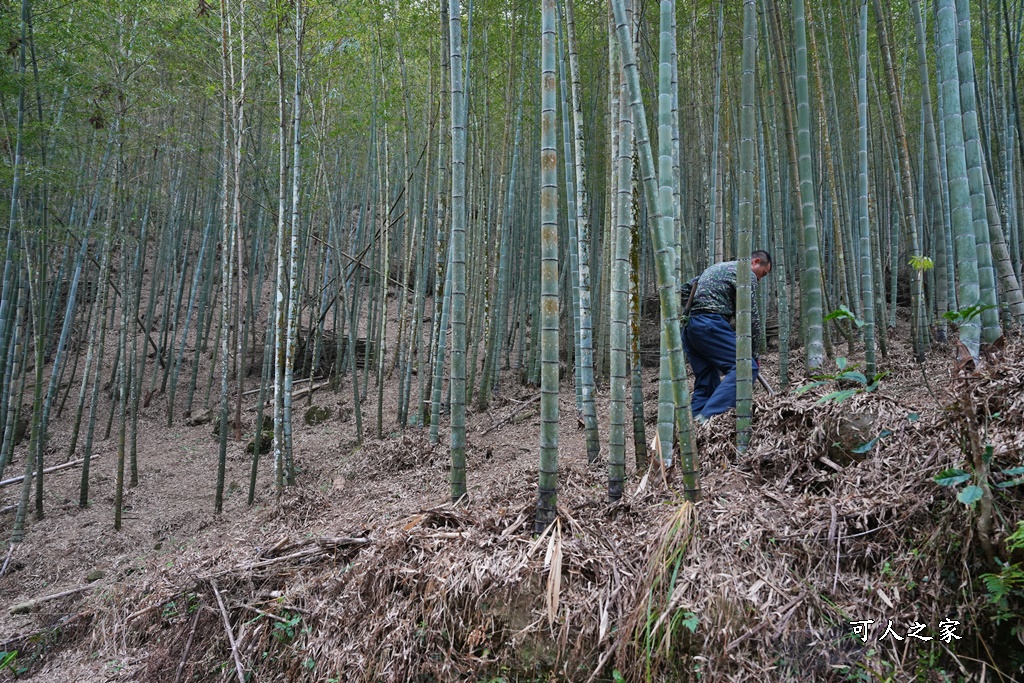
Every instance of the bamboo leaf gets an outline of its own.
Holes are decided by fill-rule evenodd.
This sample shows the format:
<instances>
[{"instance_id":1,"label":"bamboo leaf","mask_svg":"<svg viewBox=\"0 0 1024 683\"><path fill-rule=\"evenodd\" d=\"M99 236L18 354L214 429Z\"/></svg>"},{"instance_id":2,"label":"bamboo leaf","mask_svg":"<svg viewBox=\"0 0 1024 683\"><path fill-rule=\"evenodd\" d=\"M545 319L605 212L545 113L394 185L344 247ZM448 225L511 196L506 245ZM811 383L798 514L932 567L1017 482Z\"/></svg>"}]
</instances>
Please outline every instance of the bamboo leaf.
<instances>
[{"instance_id":1,"label":"bamboo leaf","mask_svg":"<svg viewBox=\"0 0 1024 683\"><path fill-rule=\"evenodd\" d=\"M849 389L832 392L818 399L817 404L824 404L830 402L841 403L855 395L858 390L856 389Z\"/></svg>"},{"instance_id":2,"label":"bamboo leaf","mask_svg":"<svg viewBox=\"0 0 1024 683\"><path fill-rule=\"evenodd\" d=\"M838 309L834 310L824 317L824 323L833 320L848 320L858 328L864 327L865 321L859 318L848 308L844 305L840 305ZM842 369L846 364L847 360L844 358L837 358L837 365Z\"/></svg>"},{"instance_id":3,"label":"bamboo leaf","mask_svg":"<svg viewBox=\"0 0 1024 683\"><path fill-rule=\"evenodd\" d=\"M958 500L966 505L972 504L982 498L983 492L982 487L975 485L971 485L962 490L957 497Z\"/></svg>"},{"instance_id":4,"label":"bamboo leaf","mask_svg":"<svg viewBox=\"0 0 1024 683\"><path fill-rule=\"evenodd\" d=\"M971 478L970 474L961 469L950 468L941 472L933 478L933 481L941 486L954 486L967 481Z\"/></svg>"},{"instance_id":5,"label":"bamboo leaf","mask_svg":"<svg viewBox=\"0 0 1024 683\"><path fill-rule=\"evenodd\" d=\"M864 454L870 451L880 439L890 436L892 432L888 430L883 430L879 435L869 441L854 448L853 448L851 452L857 454Z\"/></svg>"},{"instance_id":6,"label":"bamboo leaf","mask_svg":"<svg viewBox=\"0 0 1024 683\"><path fill-rule=\"evenodd\" d=\"M934 261L929 257L921 255L912 255L908 264L916 270L921 271L926 271L932 269L934 266Z\"/></svg>"},{"instance_id":7,"label":"bamboo leaf","mask_svg":"<svg viewBox=\"0 0 1024 683\"><path fill-rule=\"evenodd\" d=\"M826 383L823 381L817 381L802 386L798 388L795 393L799 396L813 389L821 386Z\"/></svg>"}]
</instances>

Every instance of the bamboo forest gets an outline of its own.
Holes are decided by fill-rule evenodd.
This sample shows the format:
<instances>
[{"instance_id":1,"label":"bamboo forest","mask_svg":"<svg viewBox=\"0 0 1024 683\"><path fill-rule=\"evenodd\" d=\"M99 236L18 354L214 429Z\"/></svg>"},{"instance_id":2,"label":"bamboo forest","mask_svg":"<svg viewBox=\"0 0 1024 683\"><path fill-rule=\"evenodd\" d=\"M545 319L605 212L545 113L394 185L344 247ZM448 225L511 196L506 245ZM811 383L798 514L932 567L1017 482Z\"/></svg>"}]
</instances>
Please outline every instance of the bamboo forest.
<instances>
[{"instance_id":1,"label":"bamboo forest","mask_svg":"<svg viewBox=\"0 0 1024 683\"><path fill-rule=\"evenodd\" d=\"M0 682L429 682L1024 681L1024 96L1022 0L248 0L7 0L1 4L0 254Z\"/></svg>"}]
</instances>

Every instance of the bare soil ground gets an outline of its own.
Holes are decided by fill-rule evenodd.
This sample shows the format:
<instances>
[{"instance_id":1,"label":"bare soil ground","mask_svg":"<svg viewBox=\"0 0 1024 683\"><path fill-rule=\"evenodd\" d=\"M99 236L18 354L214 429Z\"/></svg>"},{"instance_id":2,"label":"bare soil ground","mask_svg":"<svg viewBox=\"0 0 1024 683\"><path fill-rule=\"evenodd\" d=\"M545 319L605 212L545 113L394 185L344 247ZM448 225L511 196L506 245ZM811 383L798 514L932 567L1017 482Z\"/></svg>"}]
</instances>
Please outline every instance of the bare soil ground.
<instances>
[{"instance_id":1,"label":"bare soil ground","mask_svg":"<svg viewBox=\"0 0 1024 683\"><path fill-rule=\"evenodd\" d=\"M138 487L126 490L123 529L113 531L115 438L98 442L89 508L77 506L80 468L47 476L44 519L29 521L25 541L12 549L0 589L0 650L19 652L0 677L39 681L238 681L234 654L253 680L611 680L613 667L632 680L649 671L658 679L750 677L832 679L871 669L896 674L975 666L992 626L969 623L957 582L978 563L971 516L929 479L942 468L963 462L949 414L952 348L937 347L922 372L894 334L881 389L839 405L814 403L821 391L800 398L759 394L751 454L739 457L731 444L731 415L698 429L705 498L694 507L681 503L677 472L669 487L641 479L628 448L626 499L610 506L605 500L606 447L599 464L588 465L571 383L563 383L560 407L560 526L536 544L531 535L536 490L539 419L532 389L507 372L491 408L468 413L469 502L457 508L448 503L446 421L438 445L429 444L425 431L395 427L397 381L385 385L384 439L376 439L373 383L363 407L366 440L357 446L349 385L314 392L310 405L331 407L333 417L315 427L304 424L305 398L296 405L294 442L299 482L276 499L270 457L261 460L255 504L246 506L250 458L241 442L229 442L225 512L213 514L217 447L209 425L167 427L159 398L140 414ZM850 618L937 623L948 614L960 614L971 644L940 658L935 649L876 652L850 638ZM999 425L999 461L1020 463L1024 432L1021 422ZM63 461L69 438L67 415L53 423L47 464ZM42 604L29 614L11 615L8 606L84 586L84 591ZM656 415L657 370L647 367L643 378L647 419ZM607 444L608 392L604 387L596 400L603 444ZM866 458L849 454L885 429L890 432ZM1022 503L1018 493L996 530L1004 537ZM762 363L768 383L778 386L776 353ZM18 486L0 488L0 508L13 503ZM9 537L14 514L0 516L0 537ZM657 654L674 638L677 653L672 663ZM1011 388L1022 386L1022 372L998 380ZM8 472L19 473L24 465L24 444ZM689 615L698 619L695 634L678 624ZM1011 393L1003 413L1024 410Z\"/></svg>"}]
</instances>

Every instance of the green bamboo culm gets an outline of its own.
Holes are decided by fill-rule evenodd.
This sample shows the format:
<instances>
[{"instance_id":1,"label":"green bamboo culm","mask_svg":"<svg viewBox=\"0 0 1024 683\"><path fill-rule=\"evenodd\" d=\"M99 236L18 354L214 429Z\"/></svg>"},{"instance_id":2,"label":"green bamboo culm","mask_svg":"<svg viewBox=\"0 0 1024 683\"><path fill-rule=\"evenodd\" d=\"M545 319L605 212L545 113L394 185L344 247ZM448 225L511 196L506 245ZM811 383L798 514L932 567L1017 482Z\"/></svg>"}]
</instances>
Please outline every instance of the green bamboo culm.
<instances>
[{"instance_id":1,"label":"green bamboo culm","mask_svg":"<svg viewBox=\"0 0 1024 683\"><path fill-rule=\"evenodd\" d=\"M800 312L806 326L805 366L809 372L819 369L824 361L823 321L820 258L815 203L815 191L813 183L807 62L806 25L804 13L804 0L794 0L793 5L795 45L795 88L796 92L798 164L804 243L802 276L800 282L806 309Z\"/></svg>"},{"instance_id":2,"label":"green bamboo culm","mask_svg":"<svg viewBox=\"0 0 1024 683\"><path fill-rule=\"evenodd\" d=\"M586 191L586 171L581 88L575 38L573 0L566 0L565 7L566 39L570 70L576 175L576 204L578 231L579 291L580 323L579 341L580 351L580 377L583 419L585 427L588 461L596 462L600 454L600 446L594 402L595 383L594 378L593 327L590 261L591 257L591 226L588 197Z\"/></svg>"},{"instance_id":3,"label":"green bamboo culm","mask_svg":"<svg viewBox=\"0 0 1024 683\"><path fill-rule=\"evenodd\" d=\"M863 0L860 10L858 38L858 137L859 141L858 154L859 203L858 210L860 246L861 286L863 326L866 373L868 377L874 376L876 369L875 346L874 296L868 192L867 75L867 36L868 14L867 0Z\"/></svg>"},{"instance_id":4,"label":"green bamboo culm","mask_svg":"<svg viewBox=\"0 0 1024 683\"><path fill-rule=\"evenodd\" d=\"M303 261L300 252L301 225L300 216L301 174L301 149L302 53L302 37L304 33L303 8L301 0L294 0L294 64L295 68L291 126L292 140L292 173L290 221L291 226L289 252L290 259L285 354L283 399L283 426L285 481L288 486L295 485L296 471L293 458L292 421L292 392L299 319Z\"/></svg>"},{"instance_id":5,"label":"green bamboo culm","mask_svg":"<svg viewBox=\"0 0 1024 683\"><path fill-rule=\"evenodd\" d=\"M663 324L667 327L669 359L676 427L680 448L683 472L684 494L689 500L697 500L700 496L699 471L695 447L692 437L692 420L679 322L679 301L675 285L675 250L671 239L673 226L672 184L656 188L655 166L647 127L645 106L642 99L635 53L626 19L624 0L612 0L616 33L621 54L622 65L634 115L635 137L640 159L641 176L644 182L655 262L655 272ZM667 154L659 155L659 163L672 164L671 140L666 143Z\"/></svg>"},{"instance_id":6,"label":"green bamboo culm","mask_svg":"<svg viewBox=\"0 0 1024 683\"><path fill-rule=\"evenodd\" d=\"M124 493L126 418L128 391L128 358L125 352L127 345L128 310L129 270L127 236L122 224L120 228L121 236L121 300L120 305L121 311L120 326L118 332L118 347L121 351L121 361L116 364L116 403L112 408L112 414L117 411L119 426L116 447L116 459L114 505L114 530L121 530Z\"/></svg>"},{"instance_id":7,"label":"green bamboo culm","mask_svg":"<svg viewBox=\"0 0 1024 683\"><path fill-rule=\"evenodd\" d=\"M979 283L979 302L986 308L981 312L982 340L987 343L992 343L1001 336L995 278L989 234L983 172L982 167L984 163L975 93L973 53L971 43L970 10L969 3L964 0L956 0L958 65L964 141L973 228L975 237Z\"/></svg>"},{"instance_id":8,"label":"green bamboo culm","mask_svg":"<svg viewBox=\"0 0 1024 683\"><path fill-rule=\"evenodd\" d=\"M595 377L602 379L609 379L610 353L608 344L610 337L611 284L612 228L617 222L618 204L616 192L617 180L613 169L618 150L619 128L616 122L619 109L621 72L618 42L613 16L609 16L608 27L608 103L609 119L607 143L608 154L607 165L609 169L607 188L608 199L602 216L604 220L598 234L599 253L596 265L596 284L595 299L598 303L594 310L594 339Z\"/></svg>"},{"instance_id":9,"label":"green bamboo culm","mask_svg":"<svg viewBox=\"0 0 1024 683\"><path fill-rule=\"evenodd\" d=\"M540 533L555 520L557 514L559 387L558 348L559 323L558 318L558 228L556 124L555 102L556 98L555 68L556 52L556 19L555 0L542 0L541 81L541 174L540 190L541 210L540 299L541 406L540 459L538 486L538 500L534 531Z\"/></svg>"},{"instance_id":10,"label":"green bamboo culm","mask_svg":"<svg viewBox=\"0 0 1024 683\"><path fill-rule=\"evenodd\" d=\"M446 205L451 177L446 165L450 155L447 150L447 138L451 128L443 123L438 126L438 171L436 175L434 235L435 246L433 314L430 318L430 352L423 363L428 371L423 386L424 399L429 395L429 413L426 399L421 404L421 409L430 423L429 438L432 444L439 443L439 418L447 328L449 294L450 232L445 229L448 214ZM439 31L441 40L439 81L441 94L438 105L440 122L448 121L447 105L449 98L445 96L449 91L450 61L448 0L439 0Z\"/></svg>"},{"instance_id":11,"label":"green bamboo culm","mask_svg":"<svg viewBox=\"0 0 1024 683\"><path fill-rule=\"evenodd\" d=\"M14 253L13 240L16 230L19 204L18 197L24 128L25 108L27 29L29 14L29 0L22 0L21 11L18 78L19 88L17 128L13 169L12 198L8 238L8 248L5 254L5 260L9 263ZM30 451L26 458L24 479L20 490L11 539L11 543L20 543L23 537L25 520L34 462L32 449L38 442L39 406L44 356L38 326L43 313L41 309L32 315L36 347L32 434L30 438ZM32 274L30 254L24 232L20 233L25 259L26 272L25 276L29 291L27 302L33 301L36 296L43 298L38 292L32 293Z\"/></svg>"},{"instance_id":12,"label":"green bamboo culm","mask_svg":"<svg viewBox=\"0 0 1024 683\"><path fill-rule=\"evenodd\" d=\"M616 219L612 227L612 253L611 258L609 348L610 387L609 428L608 496L610 502L621 499L625 474L625 444L627 349L628 335L627 331L630 234L628 221L632 213L632 147L633 129L626 95L623 91L618 102L618 152L613 165L617 190L615 200L617 204ZM625 85L620 82L620 91Z\"/></svg>"},{"instance_id":13,"label":"green bamboo culm","mask_svg":"<svg viewBox=\"0 0 1024 683\"><path fill-rule=\"evenodd\" d=\"M561 123L563 148L563 174L566 196L566 218L568 242L567 256L570 268L569 277L571 282L572 294L570 299L573 319L573 350L576 405L577 414L583 415L583 398L581 338L580 269L579 257L578 212L576 206L576 196L573 157L573 142L570 134L569 91L566 72L565 41L561 6L556 1L557 51L557 59L559 78L559 95L562 117Z\"/></svg>"},{"instance_id":14,"label":"green bamboo culm","mask_svg":"<svg viewBox=\"0 0 1024 683\"><path fill-rule=\"evenodd\" d=\"M676 115L675 88L673 88L675 59L675 0L662 0L660 7L658 129L659 162L658 169L659 194L666 184L672 184L674 221L681 221L681 210L678 199L678 119ZM659 335L660 345L658 416L658 438L662 463L665 468L672 466L673 442L674 433L672 419L673 410L667 346L667 333L663 320ZM667 135L672 155L670 176L665 178L664 149ZM667 107L668 127L664 125Z\"/></svg>"},{"instance_id":15,"label":"green bamboo culm","mask_svg":"<svg viewBox=\"0 0 1024 683\"><path fill-rule=\"evenodd\" d=\"M232 119L229 107L227 14L225 0L220 1L221 26L222 89L221 98L223 120L222 129L221 217L222 221L221 242L221 325L224 330L229 323L231 310L232 254L233 226L229 209L230 183L229 166L229 134ZM223 505L228 435L229 393L229 359L230 341L227 334L221 334L221 369L218 454L214 512L220 515L223 510Z\"/></svg>"},{"instance_id":16,"label":"green bamboo culm","mask_svg":"<svg viewBox=\"0 0 1024 683\"><path fill-rule=\"evenodd\" d=\"M452 465L450 487L452 500L457 501L466 494L466 434L465 411L466 381L466 199L466 135L465 94L463 86L461 8L459 0L449 0L449 5L452 156L451 217L451 320L452 338L450 384L451 425L450 450Z\"/></svg>"},{"instance_id":17,"label":"green bamboo culm","mask_svg":"<svg viewBox=\"0 0 1024 683\"><path fill-rule=\"evenodd\" d=\"M888 92L898 160L898 189L903 222L906 227L907 243L912 258L923 256L918 231L918 220L910 159L899 85L889 40L885 10L879 0L874 0L878 41L883 63L883 71ZM911 311L913 348L917 362L924 363L929 333L927 325L924 296L924 284L923 269L917 268L911 283L912 306Z\"/></svg>"},{"instance_id":18,"label":"green bamboo culm","mask_svg":"<svg viewBox=\"0 0 1024 683\"><path fill-rule=\"evenodd\" d=\"M18 545L23 539L25 521L27 513L34 471L38 471L36 450L38 443L41 420L39 418L41 409L44 359L44 336L41 327L45 318L42 310L45 297L40 294L42 278L34 282L37 276L33 267L30 248L24 231L21 235L22 247L25 258L25 277L28 287L27 307L35 305L35 309L32 314L32 330L34 341L35 368L33 372L34 384L29 450L25 459L24 476L18 497L17 507L12 531L11 542Z\"/></svg>"},{"instance_id":19,"label":"green bamboo culm","mask_svg":"<svg viewBox=\"0 0 1024 683\"><path fill-rule=\"evenodd\" d=\"M789 366L791 326L790 301L790 286L787 265L786 237L783 232L784 218L790 205L785 202L786 190L787 167L782 160L782 141L776 127L778 117L774 70L768 67L765 71L766 87L762 92L766 94L762 102L762 111L767 100L769 110L761 115L764 140L769 144L761 158L762 174L767 182L769 170L776 171L771 176L771 200L769 204L771 213L773 270L779 273L774 279L778 316L778 368L780 389L787 390L789 383ZM777 47L775 35L775 13L768 11L774 7L773 3L761 0L765 58L769 65L780 60L774 53ZM783 96L788 95L788 88L783 88ZM767 308L763 313L765 321L767 317ZM789 119L784 111L783 118Z\"/></svg>"},{"instance_id":20,"label":"green bamboo culm","mask_svg":"<svg viewBox=\"0 0 1024 683\"><path fill-rule=\"evenodd\" d=\"M715 248L721 237L717 230L717 217L722 208L718 199L718 195L720 191L720 163L719 158L720 136L722 70L722 60L724 48L724 10L725 0L718 2L717 43L715 74L715 90L713 108L713 124L710 179L710 190L707 249L708 257L707 261L708 265L716 263L722 258L722 254Z\"/></svg>"},{"instance_id":21,"label":"green bamboo culm","mask_svg":"<svg viewBox=\"0 0 1024 683\"><path fill-rule=\"evenodd\" d=\"M911 0L911 7L914 23L921 91L926 160L925 175L931 212L932 242L935 259L936 286L933 295L937 315L936 322L936 341L945 342L947 338L947 323L943 316L949 309L948 285L952 277L953 266L946 238L946 228L941 185L942 178L936 128L932 110L929 63L927 53L923 18L919 0Z\"/></svg>"},{"instance_id":22,"label":"green bamboo culm","mask_svg":"<svg viewBox=\"0 0 1024 683\"><path fill-rule=\"evenodd\" d=\"M639 214L639 202L633 201L634 210L630 222L628 306L629 326L628 351L634 450L636 470L641 472L647 468L648 460L643 402L643 384L640 343L641 330L640 281L641 268L640 255L642 246L641 229L642 220ZM634 201L639 190L635 189L632 194Z\"/></svg>"},{"instance_id":23,"label":"green bamboo culm","mask_svg":"<svg viewBox=\"0 0 1024 683\"><path fill-rule=\"evenodd\" d=\"M387 120L385 119L383 130L383 163L379 176L383 186L382 197L382 221L380 243L380 281L379 285L380 307L379 319L375 321L377 332L376 376L377 394L377 411L376 434L378 439L383 438L383 402L384 366L386 354L386 344L387 334L390 239L390 226L392 221L389 208L390 194L388 175L390 153Z\"/></svg>"},{"instance_id":24,"label":"green bamboo culm","mask_svg":"<svg viewBox=\"0 0 1024 683\"><path fill-rule=\"evenodd\" d=\"M17 327L10 327L14 322L20 309L16 298L19 292L13 280L13 267L6 273L12 280L6 284L8 300L0 302L0 309L6 307L11 319L0 321L0 368L0 381L3 385L0 389L0 425L3 425L4 434L0 448L0 477L1 479L8 459L7 450L8 441L13 448L13 433L7 425L15 417L21 398L14 393L18 377L14 370L18 363L18 353L16 349ZM14 256L10 254L5 254L5 260L13 266Z\"/></svg>"},{"instance_id":25,"label":"green bamboo culm","mask_svg":"<svg viewBox=\"0 0 1024 683\"><path fill-rule=\"evenodd\" d=\"M939 0L936 16L937 44L936 72L944 111L945 157L947 171L950 212L956 254L958 286L958 305L963 308L975 307L979 301L979 276L975 235L973 227L960 100L960 88L957 64L955 0ZM980 351L981 329L977 316L959 322L959 340L976 359Z\"/></svg>"},{"instance_id":26,"label":"green bamboo culm","mask_svg":"<svg viewBox=\"0 0 1024 683\"><path fill-rule=\"evenodd\" d=\"M284 407L286 348L289 327L287 318L289 294L287 274L289 269L288 246L291 240L286 213L285 197L288 160L285 99L284 61L282 42L283 8L277 7L275 19L276 58L278 84L278 201L276 243L276 271L274 309L274 406L272 411L274 430L273 445L275 490L279 497L283 492L287 458L287 444L284 431L285 412ZM202 335L201 325L198 334Z\"/></svg>"},{"instance_id":27,"label":"green bamboo culm","mask_svg":"<svg viewBox=\"0 0 1024 683\"><path fill-rule=\"evenodd\" d=\"M736 350L736 431L737 449L741 453L746 451L751 435L752 395L753 384L751 327L752 323L752 290L750 262L752 228L754 220L753 202L754 198L755 130L755 64L757 44L756 0L744 0L744 21L742 67L740 126L739 212L737 230L737 248L738 252L736 306L737 341Z\"/></svg>"}]
</instances>

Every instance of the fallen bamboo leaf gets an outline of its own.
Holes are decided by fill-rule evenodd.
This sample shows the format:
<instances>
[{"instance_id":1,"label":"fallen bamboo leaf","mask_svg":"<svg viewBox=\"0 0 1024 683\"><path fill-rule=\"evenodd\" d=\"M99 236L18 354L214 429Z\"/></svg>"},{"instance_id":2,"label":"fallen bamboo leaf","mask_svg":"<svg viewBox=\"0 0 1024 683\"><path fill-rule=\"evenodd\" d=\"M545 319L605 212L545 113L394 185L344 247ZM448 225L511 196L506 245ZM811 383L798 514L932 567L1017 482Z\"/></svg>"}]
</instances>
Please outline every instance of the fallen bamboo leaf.
<instances>
[{"instance_id":1,"label":"fallen bamboo leaf","mask_svg":"<svg viewBox=\"0 0 1024 683\"><path fill-rule=\"evenodd\" d=\"M562 541L560 520L556 520L550 539L545 564L549 569L546 596L549 628L553 628L559 604L562 561Z\"/></svg>"}]
</instances>

